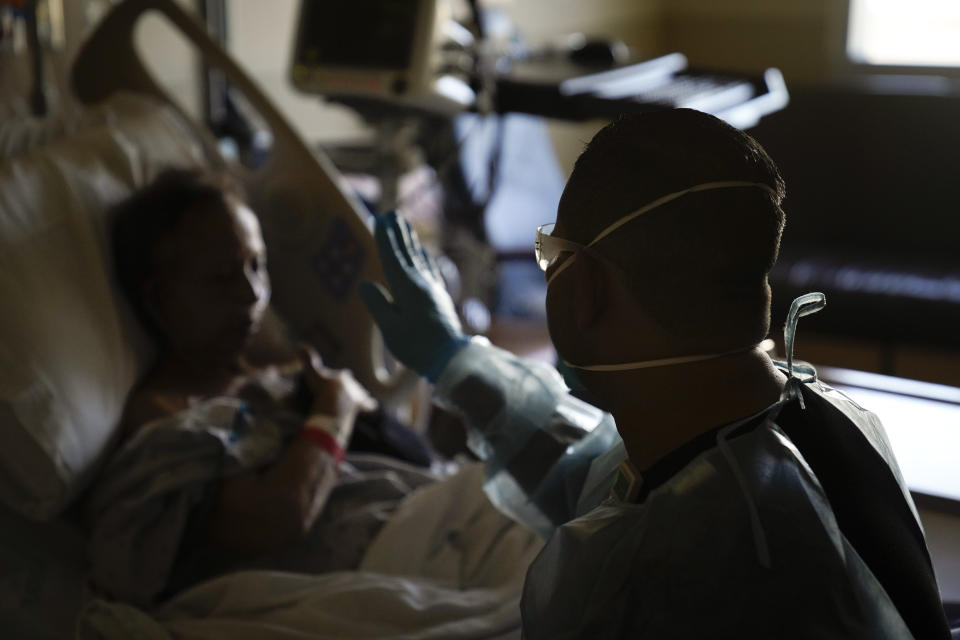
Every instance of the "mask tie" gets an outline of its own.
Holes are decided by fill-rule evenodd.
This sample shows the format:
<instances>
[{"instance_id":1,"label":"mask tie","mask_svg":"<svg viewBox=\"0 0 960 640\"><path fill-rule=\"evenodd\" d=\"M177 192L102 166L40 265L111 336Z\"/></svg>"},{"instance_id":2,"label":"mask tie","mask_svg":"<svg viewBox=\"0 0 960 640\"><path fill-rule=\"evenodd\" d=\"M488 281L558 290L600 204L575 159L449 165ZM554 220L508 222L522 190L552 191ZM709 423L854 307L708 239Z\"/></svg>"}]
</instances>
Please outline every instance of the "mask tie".
<instances>
[{"instance_id":1,"label":"mask tie","mask_svg":"<svg viewBox=\"0 0 960 640\"><path fill-rule=\"evenodd\" d=\"M802 409L806 409L800 389L802 384L801 378L795 375L793 358L794 350L794 345L798 322L800 318L817 312L823 309L826 304L825 295L820 292L812 292L799 297L793 301L789 310L784 328L784 344L785 348L788 379L781 396L782 401L797 398Z\"/></svg>"},{"instance_id":2,"label":"mask tie","mask_svg":"<svg viewBox=\"0 0 960 640\"><path fill-rule=\"evenodd\" d=\"M568 367L587 371L604 372L611 372L662 367L684 364L719 358L749 351L756 348L759 344L753 344L748 346L720 353L673 357L667 358L618 364L586 365L577 365L564 360L563 363Z\"/></svg>"}]
</instances>

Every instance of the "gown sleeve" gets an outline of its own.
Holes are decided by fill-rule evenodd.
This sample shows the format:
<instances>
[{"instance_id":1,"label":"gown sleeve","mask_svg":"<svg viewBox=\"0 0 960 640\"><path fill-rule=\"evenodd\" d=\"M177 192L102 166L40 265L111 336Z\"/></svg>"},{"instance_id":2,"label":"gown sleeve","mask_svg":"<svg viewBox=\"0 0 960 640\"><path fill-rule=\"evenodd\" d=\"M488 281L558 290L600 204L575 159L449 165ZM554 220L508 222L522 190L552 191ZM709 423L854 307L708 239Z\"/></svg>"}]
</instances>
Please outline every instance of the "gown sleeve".
<instances>
[{"instance_id":1,"label":"gown sleeve","mask_svg":"<svg viewBox=\"0 0 960 640\"><path fill-rule=\"evenodd\" d=\"M434 398L438 405L460 417L467 427L469 448L486 464L485 490L492 503L509 516L547 537L559 526L606 497L610 486L596 486L612 481L613 474L590 468L598 458L615 469L624 456L604 455L622 444L611 416L571 395L559 373L550 365L522 359L489 344L484 338L473 338L449 363L437 381Z\"/></svg>"}]
</instances>

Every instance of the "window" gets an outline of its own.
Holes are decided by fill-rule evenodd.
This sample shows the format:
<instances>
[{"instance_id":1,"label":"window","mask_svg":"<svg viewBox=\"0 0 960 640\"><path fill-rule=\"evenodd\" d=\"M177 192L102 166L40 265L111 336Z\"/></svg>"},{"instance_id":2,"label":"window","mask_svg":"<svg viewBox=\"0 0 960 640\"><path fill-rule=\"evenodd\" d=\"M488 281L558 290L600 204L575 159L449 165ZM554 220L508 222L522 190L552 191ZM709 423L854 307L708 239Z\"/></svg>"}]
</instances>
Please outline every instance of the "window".
<instances>
[{"instance_id":1,"label":"window","mask_svg":"<svg viewBox=\"0 0 960 640\"><path fill-rule=\"evenodd\" d=\"M960 0L850 0L847 41L847 54L854 62L877 65L933 67L949 67L960 66Z\"/></svg>"}]
</instances>

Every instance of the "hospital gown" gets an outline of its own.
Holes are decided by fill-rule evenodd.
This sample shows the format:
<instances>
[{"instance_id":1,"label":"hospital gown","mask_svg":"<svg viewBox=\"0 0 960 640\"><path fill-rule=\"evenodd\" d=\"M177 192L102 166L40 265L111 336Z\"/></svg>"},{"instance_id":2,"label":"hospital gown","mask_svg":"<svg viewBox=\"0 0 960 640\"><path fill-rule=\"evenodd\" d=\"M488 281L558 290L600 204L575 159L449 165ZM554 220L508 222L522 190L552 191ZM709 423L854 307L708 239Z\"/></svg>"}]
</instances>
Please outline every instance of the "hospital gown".
<instances>
[{"instance_id":1,"label":"hospital gown","mask_svg":"<svg viewBox=\"0 0 960 640\"><path fill-rule=\"evenodd\" d=\"M84 505L89 532L88 550L91 580L99 592L147 608L192 584L229 571L260 569L285 570L312 574L357 569L369 545L408 494L419 487L435 482L437 478L425 471L383 456L349 455L319 518L301 542L254 559L239 559L208 544L205 524L215 504L221 479L265 466L276 458L284 444L302 428L302 417L281 412L256 410L237 398L214 397L146 426L118 449L91 489Z\"/></svg>"},{"instance_id":2,"label":"hospital gown","mask_svg":"<svg viewBox=\"0 0 960 640\"><path fill-rule=\"evenodd\" d=\"M456 355L438 380L435 397L440 405L460 415L468 426L471 447L488 463L486 489L493 503L550 539L528 573L522 607L525 638L670 637L896 638L941 637L946 628L918 517L878 420L838 392L811 378L795 385L797 393L758 415L710 432L657 482L650 481L634 502L609 497L625 480L620 468L627 455L611 418L570 397L559 375L549 366L526 362L475 339ZM777 422L782 413L796 437L806 430L825 436L827 447L847 439L856 458L868 458L881 513L879 521L892 527L888 561L859 536L853 547L809 461ZM829 451L807 442L805 446L825 474L838 468ZM896 604L890 597L897 580L903 580ZM844 508L847 518L860 515L856 505ZM824 410L833 416L818 428L810 421L824 419ZM886 572L886 590L874 571ZM844 500L842 487L830 494Z\"/></svg>"}]
</instances>

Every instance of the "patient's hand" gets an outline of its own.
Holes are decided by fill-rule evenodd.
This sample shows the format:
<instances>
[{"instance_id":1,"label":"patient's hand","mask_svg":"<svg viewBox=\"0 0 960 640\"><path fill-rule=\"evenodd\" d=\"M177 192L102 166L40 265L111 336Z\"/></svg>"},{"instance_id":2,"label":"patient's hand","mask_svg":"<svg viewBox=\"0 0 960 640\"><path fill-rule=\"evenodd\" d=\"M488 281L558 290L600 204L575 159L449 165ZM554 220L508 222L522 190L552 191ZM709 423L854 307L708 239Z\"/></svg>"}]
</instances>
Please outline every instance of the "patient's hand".
<instances>
[{"instance_id":1,"label":"patient's hand","mask_svg":"<svg viewBox=\"0 0 960 640\"><path fill-rule=\"evenodd\" d=\"M281 548L296 541L312 527L336 482L338 461L327 451L305 438L296 438L287 445L277 460L265 468L224 479L221 484L218 502L209 522L208 534L211 542L223 550L243 556L253 556ZM335 438L343 447L348 441L358 412L375 410L376 402L347 370L335 370L324 367L318 354L310 347L302 347L304 383L312 399L310 415L320 415L334 419Z\"/></svg>"},{"instance_id":2,"label":"patient's hand","mask_svg":"<svg viewBox=\"0 0 960 640\"><path fill-rule=\"evenodd\" d=\"M344 369L336 370L325 367L318 353L311 347L304 345L301 349L301 357L304 367L303 372L305 384L312 399L310 413L345 418L349 417L351 425L357 413L376 410L377 402L355 378L349 370Z\"/></svg>"}]
</instances>

